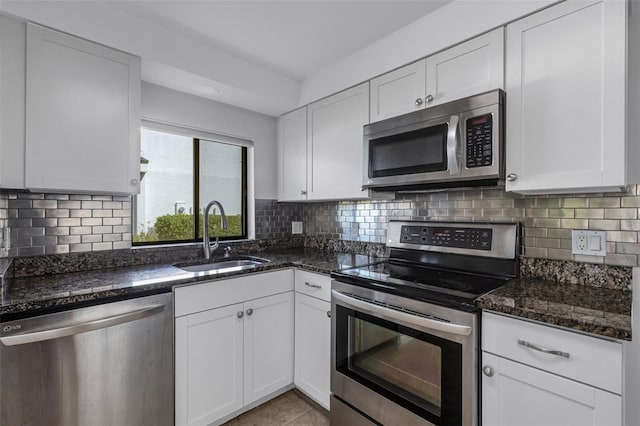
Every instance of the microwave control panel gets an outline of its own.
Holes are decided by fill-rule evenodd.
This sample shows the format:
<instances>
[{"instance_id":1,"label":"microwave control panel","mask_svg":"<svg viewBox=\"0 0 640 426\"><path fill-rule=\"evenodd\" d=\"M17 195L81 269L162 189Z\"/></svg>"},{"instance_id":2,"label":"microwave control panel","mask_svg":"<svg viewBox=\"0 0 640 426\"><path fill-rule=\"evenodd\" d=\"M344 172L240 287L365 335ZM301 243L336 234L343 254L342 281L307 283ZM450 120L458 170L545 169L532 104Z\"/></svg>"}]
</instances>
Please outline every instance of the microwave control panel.
<instances>
[{"instance_id":1,"label":"microwave control panel","mask_svg":"<svg viewBox=\"0 0 640 426\"><path fill-rule=\"evenodd\" d=\"M474 168L492 165L493 156L492 143L493 137L492 133L493 129L492 114L473 117L466 120L466 168Z\"/></svg>"},{"instance_id":2,"label":"microwave control panel","mask_svg":"<svg viewBox=\"0 0 640 426\"><path fill-rule=\"evenodd\" d=\"M412 244L448 247L464 248L480 250L491 250L492 242L492 229L482 228L435 227L427 226L402 226L401 233L400 242Z\"/></svg>"}]
</instances>

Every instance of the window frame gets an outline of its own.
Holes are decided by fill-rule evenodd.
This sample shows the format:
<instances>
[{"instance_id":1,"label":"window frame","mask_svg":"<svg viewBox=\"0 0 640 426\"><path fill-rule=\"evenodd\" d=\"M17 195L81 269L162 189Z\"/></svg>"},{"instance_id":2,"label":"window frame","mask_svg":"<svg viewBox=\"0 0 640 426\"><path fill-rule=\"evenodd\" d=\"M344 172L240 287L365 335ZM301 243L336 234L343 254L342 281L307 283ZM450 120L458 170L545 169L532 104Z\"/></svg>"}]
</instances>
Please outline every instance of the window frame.
<instances>
[{"instance_id":1,"label":"window frame","mask_svg":"<svg viewBox=\"0 0 640 426\"><path fill-rule=\"evenodd\" d=\"M132 247L145 247L157 245L173 245L202 243L202 237L198 237L200 221L200 141L236 146L241 149L241 215L242 219L241 228L241 235L233 236L219 237L219 241L249 240L249 222L248 184L249 176L249 150L252 146L252 142L223 135L219 135L188 128L143 120L140 129L162 132L178 136L185 136L192 139L193 162L192 166L193 178L192 184L194 213L193 228L194 239L144 241L135 242L136 229L137 199L132 200L131 217ZM235 143L229 140L237 139L241 143ZM134 194L135 198L140 194ZM215 233L211 236L216 237Z\"/></svg>"}]
</instances>

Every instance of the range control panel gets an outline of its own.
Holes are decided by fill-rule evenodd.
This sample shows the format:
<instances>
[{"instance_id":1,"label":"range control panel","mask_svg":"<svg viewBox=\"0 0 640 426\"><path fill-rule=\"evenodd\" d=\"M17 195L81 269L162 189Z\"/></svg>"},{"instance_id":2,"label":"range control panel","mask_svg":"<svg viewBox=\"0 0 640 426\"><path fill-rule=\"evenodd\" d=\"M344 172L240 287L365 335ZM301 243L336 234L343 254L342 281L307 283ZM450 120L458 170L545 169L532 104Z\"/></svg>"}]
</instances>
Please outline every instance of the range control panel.
<instances>
[{"instance_id":1,"label":"range control panel","mask_svg":"<svg viewBox=\"0 0 640 426\"><path fill-rule=\"evenodd\" d=\"M493 155L492 150L492 144L493 138L492 133L493 127L491 114L488 114L471 118L466 120L466 168L473 168L493 165L492 164Z\"/></svg>"},{"instance_id":2,"label":"range control panel","mask_svg":"<svg viewBox=\"0 0 640 426\"><path fill-rule=\"evenodd\" d=\"M418 226L413 226L403 225L401 228L400 242L404 243L422 245L463 248L482 250L491 250L492 244L492 229L478 228L450 227Z\"/></svg>"}]
</instances>

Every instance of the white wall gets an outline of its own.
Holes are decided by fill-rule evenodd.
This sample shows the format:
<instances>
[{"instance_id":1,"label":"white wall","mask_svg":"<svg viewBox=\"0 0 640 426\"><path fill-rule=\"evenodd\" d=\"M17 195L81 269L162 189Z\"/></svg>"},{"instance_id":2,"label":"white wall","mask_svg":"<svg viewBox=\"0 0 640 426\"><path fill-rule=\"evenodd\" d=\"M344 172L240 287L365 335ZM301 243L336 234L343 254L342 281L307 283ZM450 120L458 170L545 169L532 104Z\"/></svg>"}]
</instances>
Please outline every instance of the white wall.
<instances>
[{"instance_id":1,"label":"white wall","mask_svg":"<svg viewBox=\"0 0 640 426\"><path fill-rule=\"evenodd\" d=\"M276 151L277 147L277 120L273 117L183 93L148 83L143 82L142 89L142 118L203 130L214 133L220 133L254 141L255 175L255 198L262 199L277 199Z\"/></svg>"},{"instance_id":2,"label":"white wall","mask_svg":"<svg viewBox=\"0 0 640 426\"><path fill-rule=\"evenodd\" d=\"M304 105L362 82L473 37L552 4L558 0L456 0L415 21L392 34L309 76L302 82L298 106Z\"/></svg>"}]
</instances>

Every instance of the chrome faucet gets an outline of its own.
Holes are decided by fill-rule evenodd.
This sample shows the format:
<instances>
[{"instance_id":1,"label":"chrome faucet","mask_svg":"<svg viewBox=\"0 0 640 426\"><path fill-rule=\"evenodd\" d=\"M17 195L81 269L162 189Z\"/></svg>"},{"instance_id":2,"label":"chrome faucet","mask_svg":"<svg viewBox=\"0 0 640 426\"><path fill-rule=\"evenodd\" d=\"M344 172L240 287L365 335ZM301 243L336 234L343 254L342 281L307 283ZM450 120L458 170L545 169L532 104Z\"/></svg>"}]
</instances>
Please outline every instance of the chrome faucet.
<instances>
[{"instance_id":1,"label":"chrome faucet","mask_svg":"<svg viewBox=\"0 0 640 426\"><path fill-rule=\"evenodd\" d=\"M216 236L215 243L213 244L210 243L209 232L209 225L208 221L210 209L215 206L219 209L221 217L221 229L225 230L228 228L227 223L227 219L225 214L224 209L220 202L213 200L206 207L204 211L204 221L203 242L204 254L205 260L209 260L211 256L211 253L217 249L219 245L219 236Z\"/></svg>"}]
</instances>

